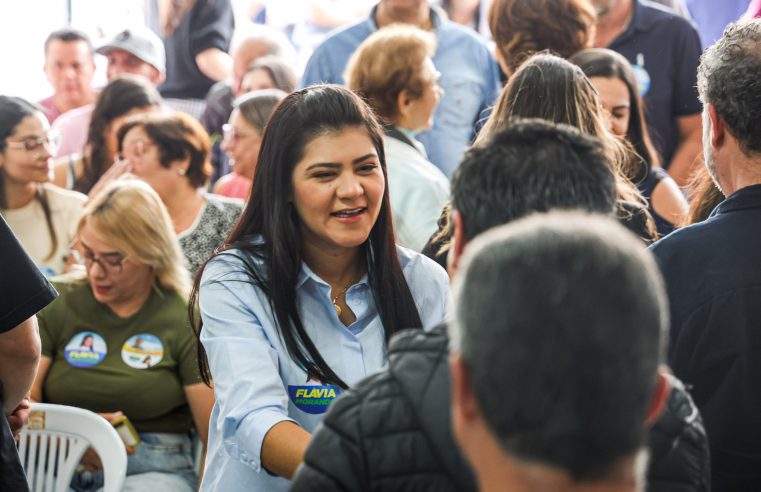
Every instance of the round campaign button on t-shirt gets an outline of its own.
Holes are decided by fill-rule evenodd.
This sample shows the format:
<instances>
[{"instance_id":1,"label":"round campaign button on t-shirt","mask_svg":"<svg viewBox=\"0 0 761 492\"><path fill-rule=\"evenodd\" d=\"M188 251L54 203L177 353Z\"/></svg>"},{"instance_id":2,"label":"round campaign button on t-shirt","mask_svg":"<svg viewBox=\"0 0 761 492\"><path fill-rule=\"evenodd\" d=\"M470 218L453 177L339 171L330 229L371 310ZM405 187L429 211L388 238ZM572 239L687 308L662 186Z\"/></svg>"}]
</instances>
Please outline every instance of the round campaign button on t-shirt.
<instances>
[{"instance_id":1,"label":"round campaign button on t-shirt","mask_svg":"<svg viewBox=\"0 0 761 492\"><path fill-rule=\"evenodd\" d=\"M64 352L64 356L68 363L75 367L89 367L97 365L105 358L107 351L107 346L103 338L96 333L86 331L75 334L65 347Z\"/></svg>"},{"instance_id":2,"label":"round campaign button on t-shirt","mask_svg":"<svg viewBox=\"0 0 761 492\"><path fill-rule=\"evenodd\" d=\"M645 68L645 62L643 53L639 53L636 58L636 63L632 64L632 68L637 82L637 86L640 97L643 97L649 93L651 86L651 76Z\"/></svg>"},{"instance_id":3,"label":"round campaign button on t-shirt","mask_svg":"<svg viewBox=\"0 0 761 492\"><path fill-rule=\"evenodd\" d=\"M138 369L146 369L156 365L163 359L164 349L162 342L156 336L146 333L142 333L133 336L128 339L123 346L121 352L123 361L130 367Z\"/></svg>"}]
</instances>

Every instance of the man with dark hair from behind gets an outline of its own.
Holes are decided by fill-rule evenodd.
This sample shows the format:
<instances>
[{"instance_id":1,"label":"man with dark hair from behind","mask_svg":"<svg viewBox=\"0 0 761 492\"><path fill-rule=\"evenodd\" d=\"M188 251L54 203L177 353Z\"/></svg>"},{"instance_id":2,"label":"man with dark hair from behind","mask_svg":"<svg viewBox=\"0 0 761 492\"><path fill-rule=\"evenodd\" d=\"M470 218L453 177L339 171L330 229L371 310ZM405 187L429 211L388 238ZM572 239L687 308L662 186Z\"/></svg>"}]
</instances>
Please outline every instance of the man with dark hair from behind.
<instances>
[{"instance_id":1,"label":"man with dark hair from behind","mask_svg":"<svg viewBox=\"0 0 761 492\"><path fill-rule=\"evenodd\" d=\"M703 141L705 164L709 173L726 198L712 213L709 219L679 230L653 245L652 249L665 279L671 305L672 332L668 360L676 375L692 386L691 392L704 417L710 443L714 492L761 491L761 227L761 42L761 19L730 25L720 40L704 52L698 72L698 88L703 105Z\"/></svg>"},{"instance_id":2,"label":"man with dark hair from behind","mask_svg":"<svg viewBox=\"0 0 761 492\"><path fill-rule=\"evenodd\" d=\"M466 252L454 291L455 316L451 326L452 419L454 434L475 473L481 491L539 492L544 491L636 491L644 489L647 431L646 423L656 419L668 396L668 383L658 367L664 359L668 327L667 298L654 260L635 237L609 218L555 212L535 216L490 231L475 239Z\"/></svg>"},{"instance_id":3,"label":"man with dark hair from behind","mask_svg":"<svg viewBox=\"0 0 761 492\"><path fill-rule=\"evenodd\" d=\"M442 325L431 333L412 330L395 339L389 349L389 368L369 378L336 401L306 452L305 461L295 479L292 491L363 490L414 491L428 490L438 492L475 490L475 482L452 438L449 421L449 376L446 362L448 341L445 329ZM615 185L600 140L582 135L571 127L538 120L526 120L511 125L482 147L469 150L451 180L457 242L449 258L459 255L467 240L490 228L532 213L556 209L578 209L608 215L613 213L615 201ZM456 257L449 265L455 268Z\"/></svg>"}]
</instances>

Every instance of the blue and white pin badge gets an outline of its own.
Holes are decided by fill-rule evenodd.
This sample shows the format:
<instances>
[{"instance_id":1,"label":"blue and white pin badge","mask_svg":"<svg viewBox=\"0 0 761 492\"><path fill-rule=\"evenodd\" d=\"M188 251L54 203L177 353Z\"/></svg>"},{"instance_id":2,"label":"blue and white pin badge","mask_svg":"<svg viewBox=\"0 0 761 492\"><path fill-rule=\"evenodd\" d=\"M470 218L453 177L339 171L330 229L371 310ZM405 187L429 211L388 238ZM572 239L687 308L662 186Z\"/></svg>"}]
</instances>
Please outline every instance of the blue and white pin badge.
<instances>
[{"instance_id":1,"label":"blue and white pin badge","mask_svg":"<svg viewBox=\"0 0 761 492\"><path fill-rule=\"evenodd\" d=\"M64 356L68 363L75 367L81 367L85 368L97 365L104 359L107 353L107 346L103 338L95 332L85 332L76 333L65 347L64 352Z\"/></svg>"},{"instance_id":2,"label":"blue and white pin badge","mask_svg":"<svg viewBox=\"0 0 761 492\"><path fill-rule=\"evenodd\" d=\"M639 94L642 98L648 93L651 87L651 78L645 67L644 55L641 53L637 53L636 62L632 67L637 83Z\"/></svg>"},{"instance_id":3,"label":"blue and white pin badge","mask_svg":"<svg viewBox=\"0 0 761 492\"><path fill-rule=\"evenodd\" d=\"M288 390L289 398L298 409L310 414L322 414L326 412L333 401L340 393L340 388L332 385L289 385Z\"/></svg>"},{"instance_id":4,"label":"blue and white pin badge","mask_svg":"<svg viewBox=\"0 0 761 492\"><path fill-rule=\"evenodd\" d=\"M155 366L163 359L164 349L162 342L154 335L147 333L141 333L131 337L123 344L121 353L123 361L129 366L136 369L146 369Z\"/></svg>"}]
</instances>

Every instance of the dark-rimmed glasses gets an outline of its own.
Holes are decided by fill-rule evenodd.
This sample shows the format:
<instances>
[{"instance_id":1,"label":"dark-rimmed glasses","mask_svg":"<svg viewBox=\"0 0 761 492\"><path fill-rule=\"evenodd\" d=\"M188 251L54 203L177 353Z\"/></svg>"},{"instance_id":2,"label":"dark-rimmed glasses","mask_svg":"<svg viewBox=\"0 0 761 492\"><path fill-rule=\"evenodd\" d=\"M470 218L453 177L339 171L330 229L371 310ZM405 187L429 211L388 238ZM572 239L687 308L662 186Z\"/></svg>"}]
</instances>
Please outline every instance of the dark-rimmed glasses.
<instances>
[{"instance_id":1,"label":"dark-rimmed glasses","mask_svg":"<svg viewBox=\"0 0 761 492\"><path fill-rule=\"evenodd\" d=\"M109 274L117 274L122 273L123 265L127 258L122 254L117 252L105 253L97 255L79 241L79 243L82 247L82 251L75 247L70 249L71 254L77 264L83 265L88 272L93 264L96 262L102 271Z\"/></svg>"}]
</instances>

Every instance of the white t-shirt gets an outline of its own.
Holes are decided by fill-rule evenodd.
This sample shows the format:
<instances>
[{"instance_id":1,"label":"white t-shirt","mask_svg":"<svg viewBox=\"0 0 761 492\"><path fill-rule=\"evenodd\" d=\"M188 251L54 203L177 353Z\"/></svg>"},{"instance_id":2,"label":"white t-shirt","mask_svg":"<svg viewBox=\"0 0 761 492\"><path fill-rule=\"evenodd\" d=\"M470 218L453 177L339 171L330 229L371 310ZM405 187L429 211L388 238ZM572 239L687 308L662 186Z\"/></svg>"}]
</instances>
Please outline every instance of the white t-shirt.
<instances>
[{"instance_id":1,"label":"white t-shirt","mask_svg":"<svg viewBox=\"0 0 761 492\"><path fill-rule=\"evenodd\" d=\"M14 233L33 260L45 275L49 277L63 273L66 255L76 231L76 227L87 196L80 193L63 189L47 182L43 186L48 201L51 217L51 222L57 238L57 245L55 251L50 255L52 242L42 206L36 198L23 207L11 210L2 210L2 214Z\"/></svg>"}]
</instances>

